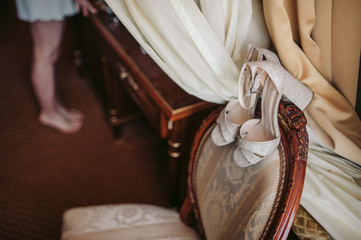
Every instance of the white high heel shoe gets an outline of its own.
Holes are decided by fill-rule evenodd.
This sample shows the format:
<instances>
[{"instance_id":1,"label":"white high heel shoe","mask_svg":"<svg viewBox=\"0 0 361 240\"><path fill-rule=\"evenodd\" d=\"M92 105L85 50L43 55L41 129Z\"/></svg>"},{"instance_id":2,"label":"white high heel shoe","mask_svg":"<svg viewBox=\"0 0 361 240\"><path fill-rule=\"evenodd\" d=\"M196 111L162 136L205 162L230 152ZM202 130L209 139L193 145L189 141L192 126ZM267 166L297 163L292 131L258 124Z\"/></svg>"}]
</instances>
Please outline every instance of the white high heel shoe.
<instances>
[{"instance_id":1,"label":"white high heel shoe","mask_svg":"<svg viewBox=\"0 0 361 240\"><path fill-rule=\"evenodd\" d=\"M284 69L280 64L269 61L246 62L241 71L253 75L246 79L251 79L257 84L262 84L256 88L258 89L262 88L261 113L261 119L251 119L247 121L241 126L237 142L237 148L234 154L234 159L239 166L244 167L255 164L267 157L276 150L280 142L280 135L277 116L279 103L283 96L296 105L301 111L307 106L313 97L313 92L300 82Z\"/></svg>"},{"instance_id":2,"label":"white high heel shoe","mask_svg":"<svg viewBox=\"0 0 361 240\"><path fill-rule=\"evenodd\" d=\"M216 121L218 123L212 132L211 136L214 143L218 146L222 146L230 143L236 141L239 130L243 123L253 118L256 104L259 98L261 92L254 91L255 85L260 85L251 79L246 79L253 75L241 70L238 88L243 94L239 94L239 98L231 100L222 111ZM247 61L259 61L266 60L274 62L279 64L279 60L276 54L269 50L261 48L257 48L250 46L248 54Z\"/></svg>"}]
</instances>

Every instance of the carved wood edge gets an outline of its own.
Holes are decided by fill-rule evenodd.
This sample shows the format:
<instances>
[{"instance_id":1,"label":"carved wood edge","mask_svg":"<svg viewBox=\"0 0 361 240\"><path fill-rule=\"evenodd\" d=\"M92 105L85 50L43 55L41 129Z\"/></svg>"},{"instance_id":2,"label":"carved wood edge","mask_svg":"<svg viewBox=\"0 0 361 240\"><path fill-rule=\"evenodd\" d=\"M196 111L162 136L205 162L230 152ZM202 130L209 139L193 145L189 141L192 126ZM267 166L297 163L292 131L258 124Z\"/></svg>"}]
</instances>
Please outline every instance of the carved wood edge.
<instances>
[{"instance_id":1,"label":"carved wood edge","mask_svg":"<svg viewBox=\"0 0 361 240\"><path fill-rule=\"evenodd\" d=\"M302 111L297 108L294 104L282 101L280 102L278 114L278 120L280 129L281 137L282 152L284 152L286 159L290 159L290 161L285 161L286 166L281 166L281 170L284 169L285 178L284 182L279 183L282 190L278 198L273 210L277 214L273 217L276 219L275 223L270 225L262 235L262 239L287 239L290 230L300 202L305 176L308 148L308 135L306 129L307 120ZM191 152L188 173L188 193L180 211L180 216L183 222L190 226L197 227L201 238L205 239L205 237L197 201L194 178L194 174L197 163L199 151L204 142L203 136L215 126L215 121L224 106L220 106L213 111L202 123L194 139Z\"/></svg>"},{"instance_id":2,"label":"carved wood edge","mask_svg":"<svg viewBox=\"0 0 361 240\"><path fill-rule=\"evenodd\" d=\"M306 166L308 151L308 136L306 128L307 121L305 116L302 111L297 108L294 104L282 101L279 107L278 116L278 120L280 129L282 145L287 147L284 148L284 152L289 160L284 163L286 163L285 170L285 184L284 188L281 192L278 205L274 209L277 214L273 226L270 227L271 232L264 236L267 239L287 239L289 233L298 208L302 193L305 176Z\"/></svg>"}]
</instances>

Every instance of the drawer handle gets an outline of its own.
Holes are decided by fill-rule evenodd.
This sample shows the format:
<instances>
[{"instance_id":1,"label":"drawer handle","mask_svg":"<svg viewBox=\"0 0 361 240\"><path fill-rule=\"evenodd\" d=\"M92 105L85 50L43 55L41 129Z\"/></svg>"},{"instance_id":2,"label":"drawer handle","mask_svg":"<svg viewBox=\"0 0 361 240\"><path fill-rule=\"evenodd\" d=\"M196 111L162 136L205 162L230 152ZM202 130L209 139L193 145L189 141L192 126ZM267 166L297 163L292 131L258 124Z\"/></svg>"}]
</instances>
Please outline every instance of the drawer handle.
<instances>
[{"instance_id":1,"label":"drawer handle","mask_svg":"<svg viewBox=\"0 0 361 240\"><path fill-rule=\"evenodd\" d=\"M134 90L138 90L139 88L139 87L132 77L130 76L125 67L121 65L120 67L119 65L119 76L121 80L128 80L128 82Z\"/></svg>"},{"instance_id":2,"label":"drawer handle","mask_svg":"<svg viewBox=\"0 0 361 240\"><path fill-rule=\"evenodd\" d=\"M132 87L134 90L138 90L139 88L137 84L131 76L128 76L127 79L129 83Z\"/></svg>"},{"instance_id":3,"label":"drawer handle","mask_svg":"<svg viewBox=\"0 0 361 240\"><path fill-rule=\"evenodd\" d=\"M125 67L119 64L118 63L119 75L119 76L121 80L125 80L128 76L129 75Z\"/></svg>"}]
</instances>

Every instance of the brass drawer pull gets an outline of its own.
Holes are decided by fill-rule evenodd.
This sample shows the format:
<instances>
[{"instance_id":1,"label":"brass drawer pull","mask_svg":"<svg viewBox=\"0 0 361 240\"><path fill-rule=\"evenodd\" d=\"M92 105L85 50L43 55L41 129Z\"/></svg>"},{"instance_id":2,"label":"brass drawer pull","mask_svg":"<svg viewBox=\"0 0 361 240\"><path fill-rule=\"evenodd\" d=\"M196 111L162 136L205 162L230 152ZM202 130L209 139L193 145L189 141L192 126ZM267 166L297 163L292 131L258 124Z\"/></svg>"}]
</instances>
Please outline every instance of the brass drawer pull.
<instances>
[{"instance_id":1,"label":"brass drawer pull","mask_svg":"<svg viewBox=\"0 0 361 240\"><path fill-rule=\"evenodd\" d=\"M130 75L127 70L123 65L119 64L118 63L119 72L119 76L121 80L127 80L128 82L134 90L138 90L139 88L139 87L132 77Z\"/></svg>"},{"instance_id":2,"label":"brass drawer pull","mask_svg":"<svg viewBox=\"0 0 361 240\"><path fill-rule=\"evenodd\" d=\"M124 66L119 63L117 63L117 66L119 70L119 76L121 80L125 80L128 76L128 74L127 70Z\"/></svg>"},{"instance_id":3,"label":"brass drawer pull","mask_svg":"<svg viewBox=\"0 0 361 240\"><path fill-rule=\"evenodd\" d=\"M129 77L127 78L130 85L131 85L134 90L138 90L139 88L137 84L131 76L127 76Z\"/></svg>"},{"instance_id":4,"label":"brass drawer pull","mask_svg":"<svg viewBox=\"0 0 361 240\"><path fill-rule=\"evenodd\" d=\"M120 72L120 77L122 80L126 80L126 79L128 76L128 72Z\"/></svg>"}]
</instances>

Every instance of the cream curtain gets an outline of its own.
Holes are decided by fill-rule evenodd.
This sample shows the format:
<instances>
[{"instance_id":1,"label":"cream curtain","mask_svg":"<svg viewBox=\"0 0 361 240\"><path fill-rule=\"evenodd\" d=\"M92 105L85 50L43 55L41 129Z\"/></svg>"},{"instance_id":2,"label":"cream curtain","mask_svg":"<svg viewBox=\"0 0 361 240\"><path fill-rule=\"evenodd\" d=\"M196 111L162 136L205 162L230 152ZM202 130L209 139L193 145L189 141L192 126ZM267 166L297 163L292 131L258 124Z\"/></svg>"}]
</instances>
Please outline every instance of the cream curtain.
<instances>
[{"instance_id":1,"label":"cream curtain","mask_svg":"<svg viewBox=\"0 0 361 240\"><path fill-rule=\"evenodd\" d=\"M121 21L140 44L159 66L181 87L189 93L209 102L222 103L238 96L237 86L240 68L245 60L249 44L258 47L269 48L270 40L263 16L261 1L243 0L202 0L198 1L190 0L158 0L154 1L144 0L105 0Z\"/></svg>"},{"instance_id":2,"label":"cream curtain","mask_svg":"<svg viewBox=\"0 0 361 240\"><path fill-rule=\"evenodd\" d=\"M309 127L308 132L310 139L310 144L304 186L300 204L317 220L330 235L334 239L361 239L361 167L353 163L342 158L334 153L321 142Z\"/></svg>"}]
</instances>

